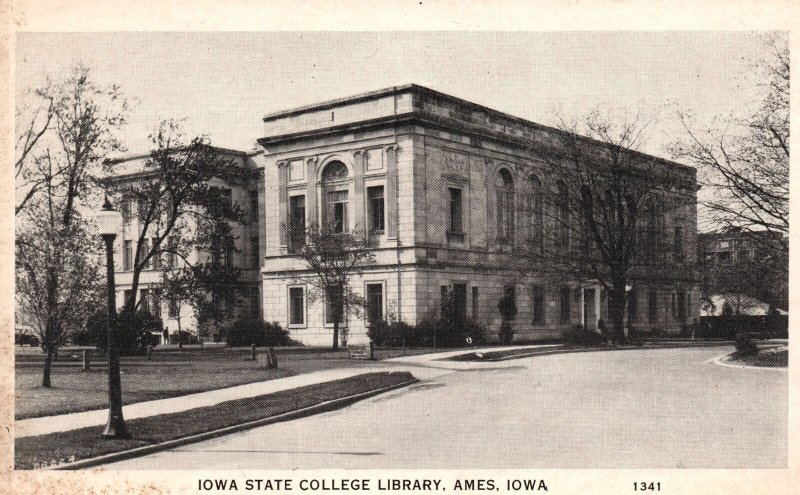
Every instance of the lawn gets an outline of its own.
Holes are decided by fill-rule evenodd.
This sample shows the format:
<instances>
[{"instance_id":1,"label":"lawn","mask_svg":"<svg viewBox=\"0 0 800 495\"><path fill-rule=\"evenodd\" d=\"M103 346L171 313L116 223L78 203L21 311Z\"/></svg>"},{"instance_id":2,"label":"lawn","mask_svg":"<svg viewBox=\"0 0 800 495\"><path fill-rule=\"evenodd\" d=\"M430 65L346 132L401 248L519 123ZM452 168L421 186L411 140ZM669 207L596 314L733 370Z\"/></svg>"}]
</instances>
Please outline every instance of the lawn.
<instances>
[{"instance_id":1,"label":"lawn","mask_svg":"<svg viewBox=\"0 0 800 495\"><path fill-rule=\"evenodd\" d=\"M279 369L260 369L250 358L250 348L207 347L202 349L194 348L157 350L149 363L144 357L125 357L122 362L123 399L125 404L178 396L328 369L360 367L368 370L377 368L377 361L350 360L347 350L334 351L324 348L277 348ZM98 367L90 371L81 371L80 366L62 366L78 351L62 350L61 360L52 370L52 388L41 388L42 368L31 364L43 361L41 351L19 348L16 358L18 365L15 371L15 420L105 408L108 403L106 370ZM399 356L404 352L398 349L382 349L375 352L377 359ZM406 353L430 353L433 349L415 349ZM103 357L96 357L95 362L101 362Z\"/></svg>"},{"instance_id":2,"label":"lawn","mask_svg":"<svg viewBox=\"0 0 800 495\"><path fill-rule=\"evenodd\" d=\"M70 431L17 439L15 443L15 469L28 469L73 461L160 443L167 441L238 425L320 404L326 402L409 382L415 378L408 372L382 373L367 373L348 378L255 397L235 400L191 410L130 420L126 422L132 438L125 440L106 440L99 437L102 426L83 428Z\"/></svg>"}]
</instances>

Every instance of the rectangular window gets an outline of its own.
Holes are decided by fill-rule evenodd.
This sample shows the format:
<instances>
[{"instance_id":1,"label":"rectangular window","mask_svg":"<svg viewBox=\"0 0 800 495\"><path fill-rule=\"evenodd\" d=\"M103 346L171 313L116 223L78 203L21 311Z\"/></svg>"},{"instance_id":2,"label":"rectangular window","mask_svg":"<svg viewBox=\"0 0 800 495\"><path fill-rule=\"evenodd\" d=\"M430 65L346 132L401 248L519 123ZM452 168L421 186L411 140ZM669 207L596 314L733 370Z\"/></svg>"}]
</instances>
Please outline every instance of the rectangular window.
<instances>
[{"instance_id":1,"label":"rectangular window","mask_svg":"<svg viewBox=\"0 0 800 495\"><path fill-rule=\"evenodd\" d=\"M455 283L453 286L453 290L455 318L459 321L463 321L467 316L467 287L465 283Z\"/></svg>"},{"instance_id":2,"label":"rectangular window","mask_svg":"<svg viewBox=\"0 0 800 495\"><path fill-rule=\"evenodd\" d=\"M368 283L366 286L367 314L367 323L371 325L384 319L383 310L383 283Z\"/></svg>"},{"instance_id":3,"label":"rectangular window","mask_svg":"<svg viewBox=\"0 0 800 495\"><path fill-rule=\"evenodd\" d=\"M289 325L305 325L305 291L303 287L289 287Z\"/></svg>"},{"instance_id":4,"label":"rectangular window","mask_svg":"<svg viewBox=\"0 0 800 495\"><path fill-rule=\"evenodd\" d=\"M289 246L290 252L296 253L305 245L306 233L306 220L305 195L290 196L289 215Z\"/></svg>"},{"instance_id":5,"label":"rectangular window","mask_svg":"<svg viewBox=\"0 0 800 495\"><path fill-rule=\"evenodd\" d=\"M479 287L472 287L472 302L471 315L473 319L478 319L479 309Z\"/></svg>"},{"instance_id":6,"label":"rectangular window","mask_svg":"<svg viewBox=\"0 0 800 495\"><path fill-rule=\"evenodd\" d=\"M370 233L383 233L385 230L385 215L384 192L384 186L375 186L373 187L368 187L367 190L368 226Z\"/></svg>"},{"instance_id":7,"label":"rectangular window","mask_svg":"<svg viewBox=\"0 0 800 495\"><path fill-rule=\"evenodd\" d=\"M256 190L252 190L249 192L250 198L250 215L251 223L258 224L258 202L259 204L258 191Z\"/></svg>"},{"instance_id":8,"label":"rectangular window","mask_svg":"<svg viewBox=\"0 0 800 495\"><path fill-rule=\"evenodd\" d=\"M251 263L253 268L256 269L260 268L260 263L259 240L259 236L251 236L250 250L251 258Z\"/></svg>"},{"instance_id":9,"label":"rectangular window","mask_svg":"<svg viewBox=\"0 0 800 495\"><path fill-rule=\"evenodd\" d=\"M631 290L628 294L627 300L628 308L628 321L632 322L636 321L638 317L638 295L635 290Z\"/></svg>"},{"instance_id":10,"label":"rectangular window","mask_svg":"<svg viewBox=\"0 0 800 495\"><path fill-rule=\"evenodd\" d=\"M457 188L449 188L449 203L450 207L449 214L449 231L453 233L463 233L463 213L462 190Z\"/></svg>"},{"instance_id":11,"label":"rectangular window","mask_svg":"<svg viewBox=\"0 0 800 495\"><path fill-rule=\"evenodd\" d=\"M532 324L543 324L545 320L544 317L544 294L543 287L539 285L534 285L532 288Z\"/></svg>"},{"instance_id":12,"label":"rectangular window","mask_svg":"<svg viewBox=\"0 0 800 495\"><path fill-rule=\"evenodd\" d=\"M133 256L132 245L132 240L124 240L123 261L123 270L127 271L132 269L132 260Z\"/></svg>"},{"instance_id":13,"label":"rectangular window","mask_svg":"<svg viewBox=\"0 0 800 495\"><path fill-rule=\"evenodd\" d=\"M179 306L177 298L173 297L169 298L168 317L173 319L177 318L179 309Z\"/></svg>"},{"instance_id":14,"label":"rectangular window","mask_svg":"<svg viewBox=\"0 0 800 495\"><path fill-rule=\"evenodd\" d=\"M571 289L568 287L562 287L560 290L560 323L569 323L571 319Z\"/></svg>"},{"instance_id":15,"label":"rectangular window","mask_svg":"<svg viewBox=\"0 0 800 495\"><path fill-rule=\"evenodd\" d=\"M135 204L138 214L138 218L140 222L144 222L148 216L149 213L147 205L142 201L136 201L132 203Z\"/></svg>"},{"instance_id":16,"label":"rectangular window","mask_svg":"<svg viewBox=\"0 0 800 495\"><path fill-rule=\"evenodd\" d=\"M125 290L123 294L124 294L124 299L123 304L125 305L133 296L133 291L131 290Z\"/></svg>"},{"instance_id":17,"label":"rectangular window","mask_svg":"<svg viewBox=\"0 0 800 495\"><path fill-rule=\"evenodd\" d=\"M441 297L440 301L441 313L442 317L447 317L448 306L449 300L451 295L448 286L442 284L441 289Z\"/></svg>"},{"instance_id":18,"label":"rectangular window","mask_svg":"<svg viewBox=\"0 0 800 495\"><path fill-rule=\"evenodd\" d=\"M658 315L658 299L656 291L650 291L648 295L648 311L649 321L652 323L657 321Z\"/></svg>"},{"instance_id":19,"label":"rectangular window","mask_svg":"<svg viewBox=\"0 0 800 495\"><path fill-rule=\"evenodd\" d=\"M348 191L333 191L328 193L329 227L333 233L344 233L349 230L348 223Z\"/></svg>"},{"instance_id":20,"label":"rectangular window","mask_svg":"<svg viewBox=\"0 0 800 495\"><path fill-rule=\"evenodd\" d=\"M683 242L683 226L675 226L674 231L674 255L676 260L683 260L684 253Z\"/></svg>"},{"instance_id":21,"label":"rectangular window","mask_svg":"<svg viewBox=\"0 0 800 495\"><path fill-rule=\"evenodd\" d=\"M516 306L516 287L513 285L506 285L503 289L504 296L509 298L513 301L515 306ZM513 316L511 319L515 319Z\"/></svg>"}]
</instances>

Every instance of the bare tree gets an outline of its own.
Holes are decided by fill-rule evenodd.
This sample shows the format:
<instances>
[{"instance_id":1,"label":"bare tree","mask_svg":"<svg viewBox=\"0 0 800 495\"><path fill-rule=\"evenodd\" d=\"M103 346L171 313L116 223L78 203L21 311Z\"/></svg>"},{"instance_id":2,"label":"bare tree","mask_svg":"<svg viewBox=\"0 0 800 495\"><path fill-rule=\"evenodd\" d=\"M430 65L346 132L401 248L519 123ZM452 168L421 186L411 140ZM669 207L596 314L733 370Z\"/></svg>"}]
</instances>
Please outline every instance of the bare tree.
<instances>
[{"instance_id":1,"label":"bare tree","mask_svg":"<svg viewBox=\"0 0 800 495\"><path fill-rule=\"evenodd\" d=\"M64 81L51 82L37 91L42 103L39 114L46 116L42 125L32 123L17 142L17 189L25 191L22 202L17 204L17 222L16 236L17 294L36 312L42 335L42 344L46 354L42 385L49 388L51 364L54 352L62 342L71 317L81 312L72 305L90 283L92 263L82 257L92 254L94 242L87 234L87 227L80 214L80 207L89 204L91 187L96 177L98 163L109 154L123 148L115 135L126 119L129 104L116 86L102 87L94 84L89 68L77 66Z\"/></svg>"},{"instance_id":2,"label":"bare tree","mask_svg":"<svg viewBox=\"0 0 800 495\"><path fill-rule=\"evenodd\" d=\"M681 202L664 193L680 181L659 159L639 152L647 125L640 116L622 118L594 111L581 120L569 121L560 117L559 131L551 133L549 140L532 147L533 153L544 166L544 173L556 187L544 187L540 178L534 177L532 189L523 203L532 222L526 253L535 271L557 280L595 280L606 290L609 298L609 316L615 341L624 341L624 316L629 285L633 277L642 275L660 261L664 249L662 217L665 211L680 206Z\"/></svg>"},{"instance_id":3,"label":"bare tree","mask_svg":"<svg viewBox=\"0 0 800 495\"><path fill-rule=\"evenodd\" d=\"M769 55L755 63L754 71L761 76L762 97L759 105L744 116L716 119L716 125L704 128L695 123L688 112L678 113L687 135L681 141L672 144L671 151L676 158L697 166L701 173L701 185L709 190L708 199L702 202L716 228L740 227L746 230L767 230L789 235L789 165L790 136L789 121L790 112L789 101L790 63L788 40L785 36L775 35L764 39L764 47Z\"/></svg>"},{"instance_id":4,"label":"bare tree","mask_svg":"<svg viewBox=\"0 0 800 495\"><path fill-rule=\"evenodd\" d=\"M186 143L177 123L173 121L162 121L152 136L153 149L140 170L132 176L114 175L114 169L118 161L107 162L106 166L111 175L104 180L106 186L129 213L135 208L138 216L138 229L132 263L132 278L130 296L124 303L123 314L132 314L141 303L137 296L142 270L164 265L164 256L168 256L167 271L175 270L166 288L181 294L187 287L193 290L202 285L202 280L187 281L186 277L205 277L214 294L226 295L228 290L235 292L239 272L233 267L232 258L236 251L234 245L233 225L245 221L240 207L231 201L230 191L213 185L214 181L234 183L245 179L247 171L234 163L219 150L208 144L204 137L196 137ZM217 283L223 279L230 287L219 287Z\"/></svg>"},{"instance_id":5,"label":"bare tree","mask_svg":"<svg viewBox=\"0 0 800 495\"><path fill-rule=\"evenodd\" d=\"M50 128L54 112L54 95L50 88L45 87L33 93L37 103L31 105L19 104L16 109L16 133L15 189L17 200L15 207L15 216L19 214L45 184L48 175L35 173L35 164L39 158L34 154L40 141Z\"/></svg>"},{"instance_id":6,"label":"bare tree","mask_svg":"<svg viewBox=\"0 0 800 495\"><path fill-rule=\"evenodd\" d=\"M374 242L369 235L354 231L337 234L330 229L313 225L306 229L290 228L290 236L294 253L303 260L313 275L310 282L317 297L326 301L330 319L333 324L333 334L332 349L338 349L339 344L341 324L348 312L358 313L365 304L364 298L352 289L351 278L364 268L374 263L374 256L372 249Z\"/></svg>"}]
</instances>

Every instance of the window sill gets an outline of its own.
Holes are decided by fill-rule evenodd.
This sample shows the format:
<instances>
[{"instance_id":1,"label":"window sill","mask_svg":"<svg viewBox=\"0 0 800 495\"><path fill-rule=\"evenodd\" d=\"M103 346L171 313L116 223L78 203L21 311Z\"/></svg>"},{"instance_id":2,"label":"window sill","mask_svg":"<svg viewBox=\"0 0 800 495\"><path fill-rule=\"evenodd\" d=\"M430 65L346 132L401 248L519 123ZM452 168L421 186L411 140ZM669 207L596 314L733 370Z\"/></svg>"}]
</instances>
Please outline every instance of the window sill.
<instances>
[{"instance_id":1,"label":"window sill","mask_svg":"<svg viewBox=\"0 0 800 495\"><path fill-rule=\"evenodd\" d=\"M446 235L448 243L456 243L463 244L465 240L465 233L463 232L451 231L447 231Z\"/></svg>"}]
</instances>

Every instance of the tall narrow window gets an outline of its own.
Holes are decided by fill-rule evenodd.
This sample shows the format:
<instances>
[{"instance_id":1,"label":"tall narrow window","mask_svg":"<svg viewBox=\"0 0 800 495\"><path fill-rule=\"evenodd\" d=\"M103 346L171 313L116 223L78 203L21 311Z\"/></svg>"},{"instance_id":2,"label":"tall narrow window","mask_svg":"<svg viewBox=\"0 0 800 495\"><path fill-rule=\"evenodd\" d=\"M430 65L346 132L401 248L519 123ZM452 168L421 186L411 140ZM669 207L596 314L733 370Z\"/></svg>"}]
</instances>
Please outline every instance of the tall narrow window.
<instances>
[{"instance_id":1,"label":"tall narrow window","mask_svg":"<svg viewBox=\"0 0 800 495\"><path fill-rule=\"evenodd\" d=\"M462 189L456 188L448 188L449 204L449 215L448 230L447 234L448 240L457 241L461 242L464 238L463 231L463 196Z\"/></svg>"},{"instance_id":2,"label":"tall narrow window","mask_svg":"<svg viewBox=\"0 0 800 495\"><path fill-rule=\"evenodd\" d=\"M139 253L139 258L137 261L138 264L141 264L148 254L150 250L150 246L149 239L144 239L142 243L142 247ZM150 260L147 260L143 267L144 270L150 270Z\"/></svg>"},{"instance_id":3,"label":"tall narrow window","mask_svg":"<svg viewBox=\"0 0 800 495\"><path fill-rule=\"evenodd\" d=\"M472 287L471 315L473 319L478 319L479 313L479 287Z\"/></svg>"},{"instance_id":4,"label":"tall narrow window","mask_svg":"<svg viewBox=\"0 0 800 495\"><path fill-rule=\"evenodd\" d=\"M290 252L296 253L305 245L306 235L306 220L305 195L290 196L289 215L289 246Z\"/></svg>"},{"instance_id":5,"label":"tall narrow window","mask_svg":"<svg viewBox=\"0 0 800 495\"><path fill-rule=\"evenodd\" d=\"M671 313L673 318L677 318L678 314L677 305L677 295L675 292L671 293Z\"/></svg>"},{"instance_id":6,"label":"tall narrow window","mask_svg":"<svg viewBox=\"0 0 800 495\"><path fill-rule=\"evenodd\" d=\"M674 226L674 252L675 260L683 260L684 255L683 236L683 226Z\"/></svg>"},{"instance_id":7,"label":"tall narrow window","mask_svg":"<svg viewBox=\"0 0 800 495\"><path fill-rule=\"evenodd\" d=\"M150 289L140 289L140 310L145 311L151 312L150 304L151 306L150 295Z\"/></svg>"},{"instance_id":8,"label":"tall narrow window","mask_svg":"<svg viewBox=\"0 0 800 495\"><path fill-rule=\"evenodd\" d=\"M531 237L532 247L535 252L541 252L543 249L543 230L544 221L543 200L542 196L543 192L541 180L535 176L531 176L531 196L530 200L531 224Z\"/></svg>"},{"instance_id":9,"label":"tall narrow window","mask_svg":"<svg viewBox=\"0 0 800 495\"><path fill-rule=\"evenodd\" d=\"M256 269L260 268L260 263L259 240L259 236L251 236L250 243L251 264L252 268Z\"/></svg>"},{"instance_id":10,"label":"tall narrow window","mask_svg":"<svg viewBox=\"0 0 800 495\"><path fill-rule=\"evenodd\" d=\"M510 300L514 302L514 306L516 306L516 287L513 285L507 285L503 287L504 296L510 298ZM512 320L516 318L512 317Z\"/></svg>"},{"instance_id":11,"label":"tall narrow window","mask_svg":"<svg viewBox=\"0 0 800 495\"><path fill-rule=\"evenodd\" d=\"M250 302L251 317L259 319L261 316L261 305L260 292L258 287L254 287L251 289Z\"/></svg>"},{"instance_id":12,"label":"tall narrow window","mask_svg":"<svg viewBox=\"0 0 800 495\"><path fill-rule=\"evenodd\" d=\"M677 295L677 312L679 322L685 322L687 315L686 292L680 290Z\"/></svg>"},{"instance_id":13,"label":"tall narrow window","mask_svg":"<svg viewBox=\"0 0 800 495\"><path fill-rule=\"evenodd\" d=\"M532 323L538 325L543 324L545 320L544 315L544 293L542 285L534 285L532 288Z\"/></svg>"},{"instance_id":14,"label":"tall narrow window","mask_svg":"<svg viewBox=\"0 0 800 495\"><path fill-rule=\"evenodd\" d=\"M572 292L569 287L562 287L560 290L560 323L569 323L571 319L571 296Z\"/></svg>"},{"instance_id":15,"label":"tall narrow window","mask_svg":"<svg viewBox=\"0 0 800 495\"><path fill-rule=\"evenodd\" d=\"M161 289L154 289L152 293L152 300L151 298L152 303L150 306L150 310L154 317L161 318Z\"/></svg>"},{"instance_id":16,"label":"tall narrow window","mask_svg":"<svg viewBox=\"0 0 800 495\"><path fill-rule=\"evenodd\" d=\"M648 297L648 311L649 321L652 323L656 322L658 317L658 301L657 292L654 291L650 291Z\"/></svg>"},{"instance_id":17,"label":"tall narrow window","mask_svg":"<svg viewBox=\"0 0 800 495\"><path fill-rule=\"evenodd\" d=\"M631 322L637 321L638 315L638 295L635 290L631 290L628 294L627 300L628 308L628 320Z\"/></svg>"},{"instance_id":18,"label":"tall narrow window","mask_svg":"<svg viewBox=\"0 0 800 495\"><path fill-rule=\"evenodd\" d=\"M133 256L132 245L132 240L124 240L123 261L123 270L127 271L132 269L132 260Z\"/></svg>"},{"instance_id":19,"label":"tall narrow window","mask_svg":"<svg viewBox=\"0 0 800 495\"><path fill-rule=\"evenodd\" d=\"M467 316L467 287L465 283L455 283L453 286L453 292L455 317L457 321L463 321Z\"/></svg>"},{"instance_id":20,"label":"tall narrow window","mask_svg":"<svg viewBox=\"0 0 800 495\"><path fill-rule=\"evenodd\" d=\"M510 172L506 169L500 169L496 181L497 211L497 235L500 240L508 241L513 239L514 233L514 183Z\"/></svg>"},{"instance_id":21,"label":"tall narrow window","mask_svg":"<svg viewBox=\"0 0 800 495\"><path fill-rule=\"evenodd\" d=\"M234 260L233 260L235 249L235 245L233 237L227 236L225 240L224 263L227 268L231 268L233 265Z\"/></svg>"},{"instance_id":22,"label":"tall narrow window","mask_svg":"<svg viewBox=\"0 0 800 495\"><path fill-rule=\"evenodd\" d=\"M344 233L348 231L348 191L335 191L328 193L328 211L330 215L329 220L329 227L333 233Z\"/></svg>"},{"instance_id":23,"label":"tall narrow window","mask_svg":"<svg viewBox=\"0 0 800 495\"><path fill-rule=\"evenodd\" d=\"M303 325L305 322L305 296L303 287L289 287L289 325Z\"/></svg>"},{"instance_id":24,"label":"tall narrow window","mask_svg":"<svg viewBox=\"0 0 800 495\"><path fill-rule=\"evenodd\" d=\"M368 311L367 316L367 323L371 325L383 320L383 283L368 283L366 286L366 291L367 307Z\"/></svg>"},{"instance_id":25,"label":"tall narrow window","mask_svg":"<svg viewBox=\"0 0 800 495\"><path fill-rule=\"evenodd\" d=\"M156 252L151 259L152 261L152 267L157 270L161 268L162 265L161 260L161 254L160 252ZM158 244L158 239L154 237L153 239L152 237L152 246L155 248Z\"/></svg>"},{"instance_id":26,"label":"tall narrow window","mask_svg":"<svg viewBox=\"0 0 800 495\"><path fill-rule=\"evenodd\" d=\"M384 190L384 186L367 187L368 227L370 233L380 234L385 231L385 213Z\"/></svg>"},{"instance_id":27,"label":"tall narrow window","mask_svg":"<svg viewBox=\"0 0 800 495\"><path fill-rule=\"evenodd\" d=\"M131 220L131 202L130 198L122 198L120 204L120 211L123 218L123 223L129 223Z\"/></svg>"},{"instance_id":28,"label":"tall narrow window","mask_svg":"<svg viewBox=\"0 0 800 495\"><path fill-rule=\"evenodd\" d=\"M332 288L329 294L326 289L325 298L325 324L332 324L336 323L336 319L338 316L340 324L343 314L343 290L341 286Z\"/></svg>"},{"instance_id":29,"label":"tall narrow window","mask_svg":"<svg viewBox=\"0 0 800 495\"><path fill-rule=\"evenodd\" d=\"M168 317L173 319L178 317L179 306L177 298L173 296L169 300L168 313Z\"/></svg>"},{"instance_id":30,"label":"tall narrow window","mask_svg":"<svg viewBox=\"0 0 800 495\"><path fill-rule=\"evenodd\" d=\"M323 224L333 233L344 233L349 230L348 221L348 194L347 187L348 169L341 161L332 161L326 165L322 173L323 191Z\"/></svg>"},{"instance_id":31,"label":"tall narrow window","mask_svg":"<svg viewBox=\"0 0 800 495\"><path fill-rule=\"evenodd\" d=\"M559 181L557 185L557 196L556 200L557 218L557 224L556 228L557 232L556 237L557 245L565 249L569 248L569 232L570 226L568 189L566 183Z\"/></svg>"},{"instance_id":32,"label":"tall narrow window","mask_svg":"<svg viewBox=\"0 0 800 495\"><path fill-rule=\"evenodd\" d=\"M167 255L167 268L175 268L176 264L177 256L174 251L177 249L177 236L170 236L168 242L168 249L170 250Z\"/></svg>"},{"instance_id":33,"label":"tall narrow window","mask_svg":"<svg viewBox=\"0 0 800 495\"><path fill-rule=\"evenodd\" d=\"M249 192L250 198L250 216L252 224L258 222L258 190L252 190Z\"/></svg>"}]
</instances>

